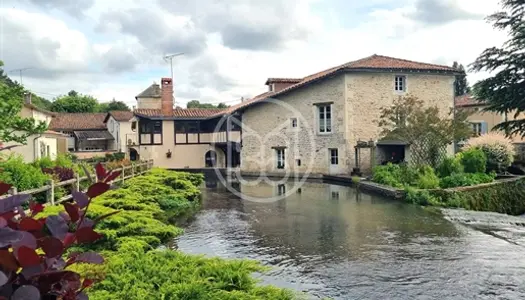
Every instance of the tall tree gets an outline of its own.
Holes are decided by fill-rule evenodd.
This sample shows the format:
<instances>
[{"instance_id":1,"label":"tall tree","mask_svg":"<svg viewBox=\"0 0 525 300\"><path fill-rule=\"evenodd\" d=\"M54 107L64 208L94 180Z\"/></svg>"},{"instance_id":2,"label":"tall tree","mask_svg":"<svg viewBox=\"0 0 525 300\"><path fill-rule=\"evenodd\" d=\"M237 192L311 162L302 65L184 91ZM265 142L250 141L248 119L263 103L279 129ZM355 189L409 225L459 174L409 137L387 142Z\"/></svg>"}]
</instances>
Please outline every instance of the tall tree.
<instances>
[{"instance_id":1,"label":"tall tree","mask_svg":"<svg viewBox=\"0 0 525 300\"><path fill-rule=\"evenodd\" d=\"M502 10L489 16L487 20L492 23L494 28L507 31L509 38L502 46L489 48L483 51L481 54L471 66L472 71L480 71L495 72L493 76L480 81L475 84L473 88L473 93L476 98L484 100L487 104L486 110L492 111L507 115L512 114L517 118L525 109L525 52L522 50L525 49L525 2L522 0L501 0ZM496 129L504 130L508 134L518 134L525 137L525 119L511 120L507 120L495 126Z\"/></svg>"},{"instance_id":2,"label":"tall tree","mask_svg":"<svg viewBox=\"0 0 525 300\"><path fill-rule=\"evenodd\" d=\"M470 93L471 91L470 87L467 80L466 74L462 75L460 75L456 76L455 87L455 96L461 96ZM463 65L455 61L453 64L453 68L454 68L461 72L465 72L465 69Z\"/></svg>"},{"instance_id":3,"label":"tall tree","mask_svg":"<svg viewBox=\"0 0 525 300\"><path fill-rule=\"evenodd\" d=\"M98 110L101 112L118 111L130 111L130 108L122 101L116 101L114 98L111 102L107 103L100 103Z\"/></svg>"},{"instance_id":4,"label":"tall tree","mask_svg":"<svg viewBox=\"0 0 525 300\"><path fill-rule=\"evenodd\" d=\"M218 105L214 105L210 103L201 103L197 100L192 100L187 103L187 108L226 108L230 107L223 103L219 103Z\"/></svg>"},{"instance_id":5,"label":"tall tree","mask_svg":"<svg viewBox=\"0 0 525 300\"><path fill-rule=\"evenodd\" d=\"M26 145L28 137L34 134L38 134L44 132L47 128L46 122L37 122L32 118L24 118L20 116L23 104L23 96L25 91L22 86L15 84L11 86L5 83L0 81L0 151L4 149L3 143L11 142L15 142ZM3 62L0 60L0 74L3 73Z\"/></svg>"},{"instance_id":6,"label":"tall tree","mask_svg":"<svg viewBox=\"0 0 525 300\"><path fill-rule=\"evenodd\" d=\"M97 112L99 104L97 100L93 97L88 95L84 95L77 92L72 89L68 94L64 96L60 96L54 100L51 106L51 110L55 112L81 113Z\"/></svg>"}]
</instances>

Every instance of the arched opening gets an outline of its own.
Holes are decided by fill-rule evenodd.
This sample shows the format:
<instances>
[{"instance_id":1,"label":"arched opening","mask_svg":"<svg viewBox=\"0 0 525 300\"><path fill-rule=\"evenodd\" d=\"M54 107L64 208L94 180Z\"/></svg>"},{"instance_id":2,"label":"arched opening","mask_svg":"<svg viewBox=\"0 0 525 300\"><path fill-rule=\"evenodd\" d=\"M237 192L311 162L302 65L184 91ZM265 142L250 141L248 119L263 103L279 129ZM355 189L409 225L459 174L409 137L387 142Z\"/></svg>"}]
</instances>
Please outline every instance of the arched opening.
<instances>
[{"instance_id":1,"label":"arched opening","mask_svg":"<svg viewBox=\"0 0 525 300\"><path fill-rule=\"evenodd\" d=\"M131 149L130 147L129 152L130 161L137 161L141 158L140 157L136 149L132 148Z\"/></svg>"},{"instance_id":2,"label":"arched opening","mask_svg":"<svg viewBox=\"0 0 525 300\"><path fill-rule=\"evenodd\" d=\"M205 155L205 166L208 167L216 167L217 161L217 154L215 151L211 150L209 150Z\"/></svg>"}]
</instances>

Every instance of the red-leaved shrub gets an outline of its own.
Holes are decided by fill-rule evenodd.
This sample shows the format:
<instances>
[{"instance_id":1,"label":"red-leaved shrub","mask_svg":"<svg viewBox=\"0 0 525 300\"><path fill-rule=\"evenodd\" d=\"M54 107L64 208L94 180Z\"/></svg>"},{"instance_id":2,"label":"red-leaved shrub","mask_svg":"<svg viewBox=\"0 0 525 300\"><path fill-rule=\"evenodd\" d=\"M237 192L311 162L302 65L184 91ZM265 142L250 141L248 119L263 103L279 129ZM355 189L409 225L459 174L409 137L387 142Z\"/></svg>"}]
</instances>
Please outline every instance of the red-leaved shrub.
<instances>
[{"instance_id":1,"label":"red-leaved shrub","mask_svg":"<svg viewBox=\"0 0 525 300\"><path fill-rule=\"evenodd\" d=\"M0 200L0 299L61 299L66 300L89 299L83 290L95 283L92 279L82 277L77 273L65 268L76 263L85 263L100 264L104 262L103 256L94 252L64 254L71 245L92 243L103 237L94 230L97 223L111 214L92 220L86 216L91 200L110 189L110 182L119 176L120 172L107 172L102 165L98 164L95 169L98 181L90 186L86 193L78 192L73 193L74 201L63 203L66 212L37 219L35 216L44 209L43 205L35 202L29 202L29 214L24 213L22 205L29 200L30 195L18 194ZM6 194L12 186L0 182L0 195Z\"/></svg>"}]
</instances>

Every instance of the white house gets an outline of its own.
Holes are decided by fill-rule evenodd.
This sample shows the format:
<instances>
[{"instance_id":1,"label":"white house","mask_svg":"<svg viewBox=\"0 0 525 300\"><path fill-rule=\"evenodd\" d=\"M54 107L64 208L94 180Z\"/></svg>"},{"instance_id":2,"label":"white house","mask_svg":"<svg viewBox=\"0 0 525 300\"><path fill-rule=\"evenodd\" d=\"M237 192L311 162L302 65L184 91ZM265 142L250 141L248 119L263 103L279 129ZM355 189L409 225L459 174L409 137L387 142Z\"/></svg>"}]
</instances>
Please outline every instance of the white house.
<instances>
[{"instance_id":1,"label":"white house","mask_svg":"<svg viewBox=\"0 0 525 300\"><path fill-rule=\"evenodd\" d=\"M129 111L110 111L106 116L104 120L108 131L114 138L113 144L111 148L117 150L115 151L126 153L126 155L130 155L130 146L137 145L137 141L136 122L133 112Z\"/></svg>"}]
</instances>

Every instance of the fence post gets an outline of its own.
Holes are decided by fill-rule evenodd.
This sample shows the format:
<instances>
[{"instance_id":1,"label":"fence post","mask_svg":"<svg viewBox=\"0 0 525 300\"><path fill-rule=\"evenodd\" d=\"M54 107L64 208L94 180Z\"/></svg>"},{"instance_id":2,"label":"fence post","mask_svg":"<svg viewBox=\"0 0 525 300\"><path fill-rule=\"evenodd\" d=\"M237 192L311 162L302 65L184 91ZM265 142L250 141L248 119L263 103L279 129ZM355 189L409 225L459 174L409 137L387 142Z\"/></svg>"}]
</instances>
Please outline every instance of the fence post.
<instances>
[{"instance_id":1,"label":"fence post","mask_svg":"<svg viewBox=\"0 0 525 300\"><path fill-rule=\"evenodd\" d=\"M122 165L122 170L121 168L122 172L121 173L122 183L124 183L125 179L125 167L126 166Z\"/></svg>"},{"instance_id":2,"label":"fence post","mask_svg":"<svg viewBox=\"0 0 525 300\"><path fill-rule=\"evenodd\" d=\"M49 202L52 204L50 205L55 205L54 194L54 182L52 179L48 181L48 183L50 187L47 192L47 202Z\"/></svg>"},{"instance_id":3,"label":"fence post","mask_svg":"<svg viewBox=\"0 0 525 300\"><path fill-rule=\"evenodd\" d=\"M76 192L78 192L80 191L80 176L77 172L76 176L75 189Z\"/></svg>"},{"instance_id":4,"label":"fence post","mask_svg":"<svg viewBox=\"0 0 525 300\"><path fill-rule=\"evenodd\" d=\"M14 186L13 186L9 189L8 193L11 195L15 195L18 194L17 188Z\"/></svg>"},{"instance_id":5,"label":"fence post","mask_svg":"<svg viewBox=\"0 0 525 300\"><path fill-rule=\"evenodd\" d=\"M135 167L134 163L131 163L131 177L133 178L135 174Z\"/></svg>"}]
</instances>

